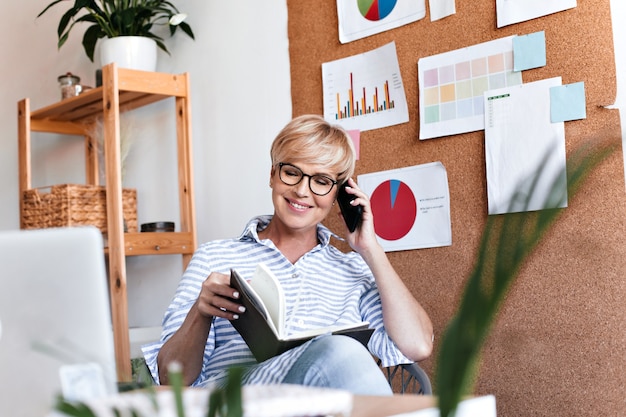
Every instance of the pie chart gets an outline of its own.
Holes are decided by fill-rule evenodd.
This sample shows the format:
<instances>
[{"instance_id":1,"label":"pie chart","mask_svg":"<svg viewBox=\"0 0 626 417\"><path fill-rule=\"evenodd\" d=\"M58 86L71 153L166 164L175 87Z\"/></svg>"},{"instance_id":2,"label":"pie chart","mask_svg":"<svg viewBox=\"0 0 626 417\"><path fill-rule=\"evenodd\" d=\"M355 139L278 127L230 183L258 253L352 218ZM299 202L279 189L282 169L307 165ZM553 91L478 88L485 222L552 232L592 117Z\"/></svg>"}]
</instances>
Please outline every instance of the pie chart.
<instances>
[{"instance_id":1,"label":"pie chart","mask_svg":"<svg viewBox=\"0 0 626 417\"><path fill-rule=\"evenodd\" d=\"M394 8L396 4L397 0L357 0L359 10L362 15L367 19L371 21L378 21L383 19L389 15Z\"/></svg>"},{"instance_id":2,"label":"pie chart","mask_svg":"<svg viewBox=\"0 0 626 417\"><path fill-rule=\"evenodd\" d=\"M374 217L374 224L375 232L380 238L391 241L398 240L407 235L415 223L417 211L417 205L415 197L412 191L408 185L400 180L391 179L383 182L374 189L370 200Z\"/></svg>"}]
</instances>

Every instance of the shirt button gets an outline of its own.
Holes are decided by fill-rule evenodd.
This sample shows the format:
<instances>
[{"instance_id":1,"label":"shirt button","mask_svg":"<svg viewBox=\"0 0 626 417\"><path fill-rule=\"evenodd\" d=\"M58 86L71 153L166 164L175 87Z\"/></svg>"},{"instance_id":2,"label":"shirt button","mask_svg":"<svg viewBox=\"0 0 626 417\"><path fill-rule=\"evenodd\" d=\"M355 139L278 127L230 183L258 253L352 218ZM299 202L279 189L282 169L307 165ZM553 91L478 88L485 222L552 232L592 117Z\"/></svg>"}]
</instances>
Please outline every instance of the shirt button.
<instances>
[{"instance_id":1,"label":"shirt button","mask_svg":"<svg viewBox=\"0 0 626 417\"><path fill-rule=\"evenodd\" d=\"M300 326L304 326L305 322L304 324L304 320L300 319L299 321L298 319L298 325Z\"/></svg>"},{"instance_id":2,"label":"shirt button","mask_svg":"<svg viewBox=\"0 0 626 417\"><path fill-rule=\"evenodd\" d=\"M292 278L297 278L298 276L297 272L296 274L295 272L293 275L292 273Z\"/></svg>"}]
</instances>

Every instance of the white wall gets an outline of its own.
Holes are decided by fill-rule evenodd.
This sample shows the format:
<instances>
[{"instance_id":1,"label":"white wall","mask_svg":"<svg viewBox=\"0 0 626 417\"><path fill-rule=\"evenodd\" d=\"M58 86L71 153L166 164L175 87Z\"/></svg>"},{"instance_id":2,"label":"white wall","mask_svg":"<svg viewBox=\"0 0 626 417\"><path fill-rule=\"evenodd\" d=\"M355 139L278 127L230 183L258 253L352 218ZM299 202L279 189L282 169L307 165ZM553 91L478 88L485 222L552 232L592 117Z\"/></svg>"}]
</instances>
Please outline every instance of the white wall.
<instances>
[{"instance_id":1,"label":"white wall","mask_svg":"<svg viewBox=\"0 0 626 417\"><path fill-rule=\"evenodd\" d=\"M236 235L241 232L246 221L255 214L272 212L269 188L269 146L276 133L291 118L291 109L286 0L267 0L209 1L174 0L174 4L189 15L188 21L197 36L194 42L182 33L166 40L171 56L160 54L157 70L171 73L189 72L191 77L194 180L199 242ZM0 47L5 57L0 65L1 92L0 101L0 170L0 230L19 229L17 146L17 100L30 97L32 110L48 105L60 99L56 77L69 71L81 77L83 83L94 85L94 72L99 65L88 60L81 46L83 29L76 26L67 44L57 51L56 26L67 6L62 2L37 20L36 15L52 0L31 0L26 2L5 2L4 24L0 26ZM136 137L128 163L125 185L138 189L138 215L140 223L161 220L178 220L177 181L173 101L169 100L133 112L131 120ZM152 256L128 258L130 326L158 326L182 272L180 256ZM33 137L33 186L44 186L59 183L85 183L82 140L75 138L36 133Z\"/></svg>"},{"instance_id":2,"label":"white wall","mask_svg":"<svg viewBox=\"0 0 626 417\"><path fill-rule=\"evenodd\" d=\"M268 186L269 164L269 144L277 132L291 116L291 112L286 0L191 1L175 0L175 4L190 15L188 19L196 34L195 42L180 34L166 41L172 56L161 54L157 70L165 72L190 72L192 88L192 128L194 155L194 177L199 242L239 234L246 220L255 214L271 212ZM80 44L83 32L79 27L59 52L56 47L56 25L65 7L61 3L38 20L34 18L50 1L44 0L4 3L5 19L0 28L0 49L5 57L0 65L3 93L0 97L0 193L0 230L19 228L16 102L28 96L34 109L48 105L59 99L56 76L70 71L80 76L84 82L93 84L93 73L98 66L87 59ZM133 113L134 125L138 135L133 152L129 158L126 186L138 188L139 221L177 220L176 171L172 137L173 125L171 103L164 102ZM181 273L179 257L155 256L128 259L130 326L157 326ZM34 186L41 186L67 182L83 182L82 143L74 138L59 138L44 135L34 137ZM622 0L611 0L618 78L617 107L626 107L626 3Z\"/></svg>"}]
</instances>

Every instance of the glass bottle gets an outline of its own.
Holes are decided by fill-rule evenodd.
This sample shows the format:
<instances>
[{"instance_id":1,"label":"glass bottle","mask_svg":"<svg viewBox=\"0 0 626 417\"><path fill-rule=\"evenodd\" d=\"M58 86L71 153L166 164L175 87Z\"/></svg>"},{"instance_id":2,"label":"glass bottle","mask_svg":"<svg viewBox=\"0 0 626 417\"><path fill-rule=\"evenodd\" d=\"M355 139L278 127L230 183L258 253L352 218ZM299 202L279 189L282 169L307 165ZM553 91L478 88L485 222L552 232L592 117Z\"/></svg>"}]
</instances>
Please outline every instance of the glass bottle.
<instances>
[{"instance_id":1,"label":"glass bottle","mask_svg":"<svg viewBox=\"0 0 626 417\"><path fill-rule=\"evenodd\" d=\"M58 77L59 87L60 85L61 95L62 99L64 99L76 96L80 93L81 89L80 82L80 78L68 71L66 74Z\"/></svg>"}]
</instances>

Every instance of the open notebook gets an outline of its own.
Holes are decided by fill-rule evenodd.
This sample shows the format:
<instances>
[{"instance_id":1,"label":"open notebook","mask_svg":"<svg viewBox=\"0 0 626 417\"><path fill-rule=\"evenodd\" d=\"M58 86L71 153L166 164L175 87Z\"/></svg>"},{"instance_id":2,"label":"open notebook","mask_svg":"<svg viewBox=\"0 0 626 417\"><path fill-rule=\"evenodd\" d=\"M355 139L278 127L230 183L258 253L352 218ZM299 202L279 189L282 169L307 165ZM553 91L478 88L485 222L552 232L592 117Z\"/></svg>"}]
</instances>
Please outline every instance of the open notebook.
<instances>
[{"instance_id":1,"label":"open notebook","mask_svg":"<svg viewBox=\"0 0 626 417\"><path fill-rule=\"evenodd\" d=\"M110 394L117 391L114 350L109 301L101 234L97 229L89 227L0 232L0 378L2 385L0 392L0 416L23 417L44 417L51 409L57 396L62 392L66 397L79 399Z\"/></svg>"}]
</instances>

